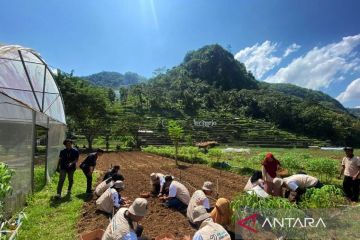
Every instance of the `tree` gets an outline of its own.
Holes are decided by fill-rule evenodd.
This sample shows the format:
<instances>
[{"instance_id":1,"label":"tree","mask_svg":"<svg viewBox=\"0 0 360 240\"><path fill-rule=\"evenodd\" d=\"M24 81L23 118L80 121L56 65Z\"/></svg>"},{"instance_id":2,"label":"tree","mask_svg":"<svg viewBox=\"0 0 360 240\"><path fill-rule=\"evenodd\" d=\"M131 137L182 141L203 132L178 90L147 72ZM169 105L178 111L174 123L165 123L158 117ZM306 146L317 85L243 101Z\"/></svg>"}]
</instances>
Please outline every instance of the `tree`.
<instances>
[{"instance_id":1,"label":"tree","mask_svg":"<svg viewBox=\"0 0 360 240\"><path fill-rule=\"evenodd\" d=\"M84 135L88 143L88 148L92 150L92 143L95 137L106 131L106 126L108 126L110 114L108 113L111 108L111 103L109 99L109 93L107 89L93 86L86 82L80 78L72 76L72 74L63 73L59 71L59 72L55 79L58 84L64 100L65 107L68 123L69 130L78 132Z\"/></svg>"},{"instance_id":2,"label":"tree","mask_svg":"<svg viewBox=\"0 0 360 240\"><path fill-rule=\"evenodd\" d=\"M115 124L113 127L114 128L113 133L118 136L132 136L135 141L135 145L138 149L140 147L139 134L139 130L143 123L143 118L140 116L136 114L127 112L121 112L119 115Z\"/></svg>"},{"instance_id":3,"label":"tree","mask_svg":"<svg viewBox=\"0 0 360 240\"><path fill-rule=\"evenodd\" d=\"M127 102L128 96L129 93L128 88L122 87L119 89L120 99L121 103L125 104Z\"/></svg>"},{"instance_id":4,"label":"tree","mask_svg":"<svg viewBox=\"0 0 360 240\"><path fill-rule=\"evenodd\" d=\"M178 154L178 148L179 142L184 136L184 131L182 127L179 123L179 122L172 120L171 119L168 123L168 132L169 136L173 143L175 147L175 156L176 166L178 166L177 156Z\"/></svg>"}]
</instances>

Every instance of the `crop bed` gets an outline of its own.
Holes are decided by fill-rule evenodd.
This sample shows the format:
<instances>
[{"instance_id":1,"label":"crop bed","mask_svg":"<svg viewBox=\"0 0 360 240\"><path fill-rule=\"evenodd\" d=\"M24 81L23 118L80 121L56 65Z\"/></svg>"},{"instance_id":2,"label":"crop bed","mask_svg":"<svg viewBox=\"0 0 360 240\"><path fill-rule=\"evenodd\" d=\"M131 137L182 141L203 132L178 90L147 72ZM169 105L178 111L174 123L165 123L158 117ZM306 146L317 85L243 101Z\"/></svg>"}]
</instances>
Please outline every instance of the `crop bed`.
<instances>
[{"instance_id":1,"label":"crop bed","mask_svg":"<svg viewBox=\"0 0 360 240\"><path fill-rule=\"evenodd\" d=\"M112 165L121 165L121 172L125 178L125 189L121 195L133 201L141 192L150 191L149 175L153 172L159 172L173 175L187 186L191 194L197 189L200 189L204 181L211 181L219 184L218 195L213 198L222 197L231 199L244 188L248 177L238 175L228 172L221 171L202 165L193 164L195 165L181 163L181 170L175 167L175 162L171 159L147 153L137 152L126 152L122 153L114 153L104 154L98 162L96 169L98 171L106 171ZM149 210L147 215L142 222L144 229L144 235L153 238L161 234L167 233L171 233L178 239L186 235L192 235L196 232L189 224L186 217L180 213L163 207L157 198L149 198ZM95 202L95 198L84 204L82 211L81 218L78 222L78 233L81 234L100 228L105 230L110 220L104 215L96 211ZM214 204L213 199L210 203ZM101 182L102 175L99 180Z\"/></svg>"}]
</instances>

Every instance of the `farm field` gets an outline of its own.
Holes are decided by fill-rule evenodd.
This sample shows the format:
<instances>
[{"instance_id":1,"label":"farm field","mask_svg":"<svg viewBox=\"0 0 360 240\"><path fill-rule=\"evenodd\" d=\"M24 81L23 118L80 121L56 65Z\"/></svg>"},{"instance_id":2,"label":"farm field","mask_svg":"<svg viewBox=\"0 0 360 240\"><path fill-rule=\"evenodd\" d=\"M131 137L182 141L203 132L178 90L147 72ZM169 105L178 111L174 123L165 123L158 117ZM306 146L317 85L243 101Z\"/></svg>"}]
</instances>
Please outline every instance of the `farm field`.
<instances>
[{"instance_id":1,"label":"farm field","mask_svg":"<svg viewBox=\"0 0 360 240\"><path fill-rule=\"evenodd\" d=\"M160 172L173 175L180 180L180 170L175 168L175 164L173 160L147 153L137 152L125 152L123 153L114 153L104 154L98 162L96 169L99 171L105 171L112 165L119 164L121 167L121 172L125 178L125 189L122 193L122 196L127 197L133 201L142 192L150 190L149 177L150 173L155 172ZM192 235L196 232L189 224L186 217L180 213L163 207L158 199L154 198L149 198L149 211L142 223L144 227L144 235L152 238L164 233L172 233L175 237L180 238L186 235ZM202 165L195 164L193 165L181 163L182 167L181 172L181 180L189 190L191 194L197 189L201 188L204 181L208 180L216 183L219 176L219 170ZM81 214L81 218L76 226L79 234L91 231L100 228L105 229L109 222L108 218L100 213L96 212L95 203L94 199L84 204ZM219 197L223 197L233 199L238 192L242 191L248 178L232 173L222 171L219 179ZM101 181L101 176L98 181Z\"/></svg>"},{"instance_id":2,"label":"farm field","mask_svg":"<svg viewBox=\"0 0 360 240\"><path fill-rule=\"evenodd\" d=\"M341 150L332 150L328 151L317 149L293 148L288 149L282 148L250 148L238 147L248 151L238 153L232 152L222 152L227 147L218 147L210 149L208 153L206 154L201 151L199 151L197 147L186 147L184 146L179 148L178 159L191 163L194 162L201 162L216 167L218 163L225 162L230 165L220 166L234 172L244 175L251 175L254 170L261 170L261 164L267 152L272 152L276 158L280 161L283 167L289 170L289 174L294 174L302 171L314 176L326 183L341 185L343 182L336 178L338 177L341 165L341 161L344 156L344 152ZM167 157L175 157L175 148L171 146L164 146L158 147L150 146L142 149L143 151L156 154ZM356 150L353 154L358 155L360 151Z\"/></svg>"},{"instance_id":3,"label":"farm field","mask_svg":"<svg viewBox=\"0 0 360 240\"><path fill-rule=\"evenodd\" d=\"M98 160L96 171L97 181L93 183L94 187L101 182L104 172L112 166L117 164L121 166L121 172L125 178L125 189L122 193L122 197L126 197L133 201L141 193L150 191L149 176L151 172L160 172L173 175L187 187L191 194L197 189L201 188L204 181L208 180L218 184L218 196L214 195L210 199L212 206L216 198L223 197L233 200L233 207L240 210L244 206L253 207L259 203L271 209L271 205L300 210L309 207L314 209L324 207L329 209L340 204L345 204L341 191L333 195L334 190L326 191L310 197L297 208L289 203L287 199L273 198L268 201L263 201L241 193L249 177L238 172L222 171L205 164L195 164L180 162L180 169L176 168L174 159L144 152L122 152L120 153L106 153ZM26 211L29 217L20 233L20 239L47 239L44 235L39 235L39 228L45 229L64 220L63 214L69 214L72 220L67 223L68 229L74 229L66 234L60 234L61 230L52 229L47 236L51 236L52 232L62 239L72 239L76 236L98 229L106 229L109 222L108 217L97 211L95 204L96 198L90 199L83 198L85 187L85 178L80 170L76 170L74 201L61 203L54 208L50 203L56 187L57 181L56 174L53 182L35 195ZM187 235L193 236L196 230L192 228L183 214L163 207L157 198L149 198L149 212L142 221L144 228L144 235L152 239L161 234L172 233L178 240ZM267 231L258 233L255 239L276 239L276 234ZM256 158L261 155L264 149L253 149L248 159ZM284 154L290 154L292 150L272 149L266 149L279 155ZM322 156L331 158L331 153L309 150L305 150L305 154L314 153L322 153ZM44 203L46 211L52 219L45 217L39 217L43 211ZM352 229L356 229L356 223L351 222ZM357 215L350 218L345 215L348 219L358 219ZM86 155L81 155L80 162L84 159ZM299 153L301 149L294 149L295 153ZM245 233L242 237L252 238ZM342 209L337 209L338 214L342 213ZM340 157L340 154L332 157ZM337 233L336 229L333 233Z\"/></svg>"}]
</instances>

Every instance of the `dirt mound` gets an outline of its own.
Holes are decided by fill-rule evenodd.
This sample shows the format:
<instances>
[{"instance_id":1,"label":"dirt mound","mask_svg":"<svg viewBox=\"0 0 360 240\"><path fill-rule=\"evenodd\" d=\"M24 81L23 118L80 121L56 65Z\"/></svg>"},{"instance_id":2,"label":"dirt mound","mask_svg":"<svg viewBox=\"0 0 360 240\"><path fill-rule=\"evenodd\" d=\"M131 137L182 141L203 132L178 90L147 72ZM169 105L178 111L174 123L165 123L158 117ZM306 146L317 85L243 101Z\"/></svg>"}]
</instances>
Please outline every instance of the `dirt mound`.
<instances>
[{"instance_id":1,"label":"dirt mound","mask_svg":"<svg viewBox=\"0 0 360 240\"><path fill-rule=\"evenodd\" d=\"M122 174L125 178L125 189L122 193L122 196L127 197L132 201L139 196L139 193L150 191L149 176L151 172L159 172L173 175L187 186L191 194L197 189L200 189L204 181L213 181L218 186L218 196L213 197L223 197L232 199L236 193L242 190L248 178L227 172L221 171L202 165L182 164L181 170L175 168L174 160L147 153L137 152L126 152L124 153L114 153L104 154L98 162L96 169L98 171L105 171L113 165L120 165ZM144 229L144 235L153 238L161 234L170 233L179 239L186 235L193 235L195 231L188 222L186 217L180 213L163 207L158 198L148 198L149 206L148 214L142 222ZM78 223L78 233L85 233L100 228L105 230L110 220L104 215L96 211L95 202L95 198L84 204L82 211L82 216ZM214 204L214 200L210 201ZM99 180L101 182L102 176Z\"/></svg>"}]
</instances>

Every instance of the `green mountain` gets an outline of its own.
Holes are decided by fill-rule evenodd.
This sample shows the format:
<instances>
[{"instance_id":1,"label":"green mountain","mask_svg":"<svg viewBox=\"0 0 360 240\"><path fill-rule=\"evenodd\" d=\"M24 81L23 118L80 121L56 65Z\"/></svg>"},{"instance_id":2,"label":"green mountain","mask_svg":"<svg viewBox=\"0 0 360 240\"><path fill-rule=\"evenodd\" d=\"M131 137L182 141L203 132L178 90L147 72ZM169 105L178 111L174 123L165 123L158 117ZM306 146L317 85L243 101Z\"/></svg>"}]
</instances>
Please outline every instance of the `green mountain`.
<instances>
[{"instance_id":1,"label":"green mountain","mask_svg":"<svg viewBox=\"0 0 360 240\"><path fill-rule=\"evenodd\" d=\"M131 72L127 72L123 74L116 72L112 72L102 71L102 72L83 77L82 78L97 86L100 86L112 88L119 88L122 86L134 85L139 83L144 82L147 80L145 77L139 75L139 74Z\"/></svg>"},{"instance_id":2,"label":"green mountain","mask_svg":"<svg viewBox=\"0 0 360 240\"><path fill-rule=\"evenodd\" d=\"M245 65L235 60L232 54L224 50L221 46L216 44L214 45L206 46L196 51L192 51L186 54L183 62L180 67L187 71L189 77L193 79L196 78L203 80L209 84L222 89L227 90L235 88L242 89L256 89L258 84L253 75L247 71Z\"/></svg>"},{"instance_id":3,"label":"green mountain","mask_svg":"<svg viewBox=\"0 0 360 240\"><path fill-rule=\"evenodd\" d=\"M349 112L353 115L359 118L360 118L360 108L349 108L347 109L348 111Z\"/></svg>"},{"instance_id":4,"label":"green mountain","mask_svg":"<svg viewBox=\"0 0 360 240\"><path fill-rule=\"evenodd\" d=\"M342 104L335 99L328 95L320 91L317 91L300 87L295 85L289 84L281 84L283 83L275 84L270 84L265 82L261 82L260 85L262 89L266 89L279 92L296 97L298 97L303 100L306 101L315 102L320 104L327 108L342 112L347 112L347 111L342 105Z\"/></svg>"},{"instance_id":5,"label":"green mountain","mask_svg":"<svg viewBox=\"0 0 360 240\"><path fill-rule=\"evenodd\" d=\"M330 140L334 144L342 145L347 144L360 144L360 121L350 114L339 102L322 92L310 90L288 84L270 84L257 81L251 73L247 71L244 65L234 59L233 55L218 45L209 45L198 50L189 52L182 63L162 74L158 75L144 84L134 86L130 88L125 104L133 107L143 114L181 119L210 116L220 118L224 116L231 118L239 118L256 119L270 123L276 127L293 133L324 140Z\"/></svg>"}]
</instances>

